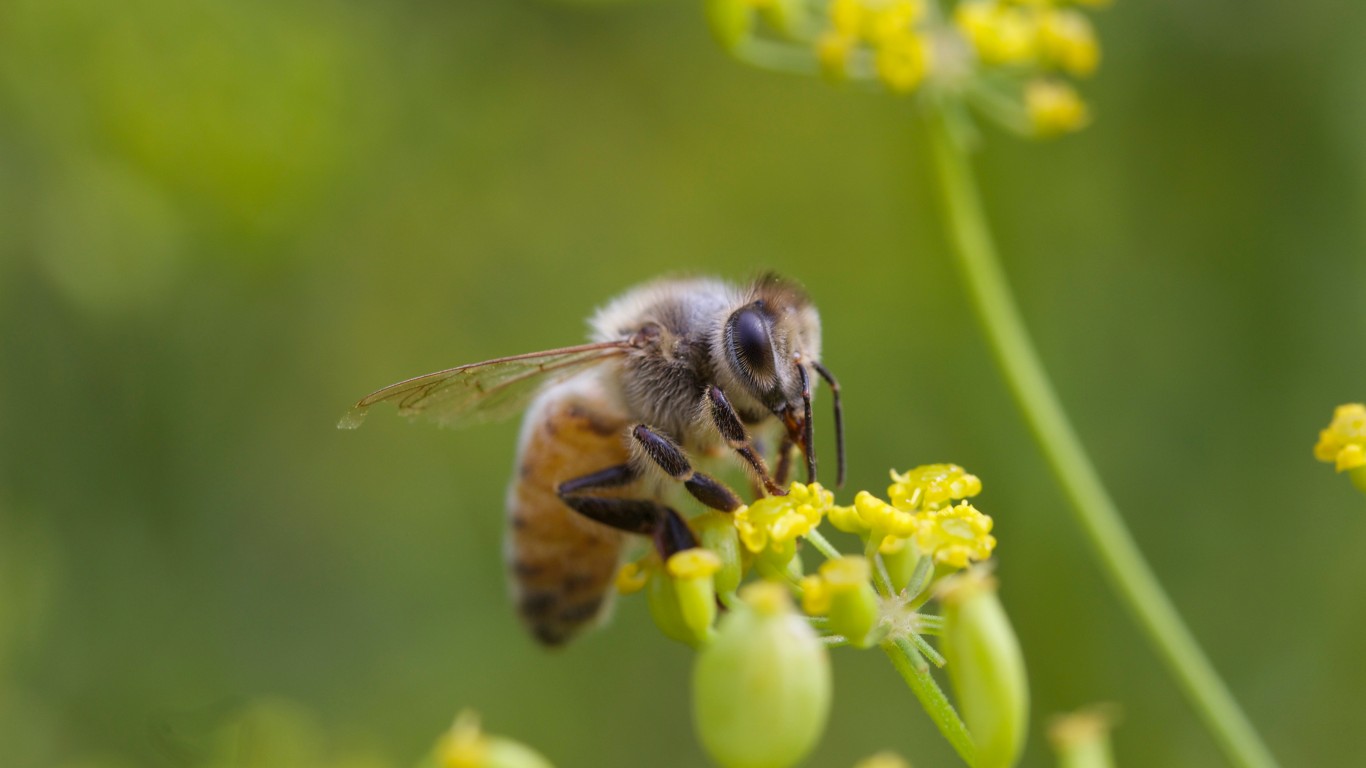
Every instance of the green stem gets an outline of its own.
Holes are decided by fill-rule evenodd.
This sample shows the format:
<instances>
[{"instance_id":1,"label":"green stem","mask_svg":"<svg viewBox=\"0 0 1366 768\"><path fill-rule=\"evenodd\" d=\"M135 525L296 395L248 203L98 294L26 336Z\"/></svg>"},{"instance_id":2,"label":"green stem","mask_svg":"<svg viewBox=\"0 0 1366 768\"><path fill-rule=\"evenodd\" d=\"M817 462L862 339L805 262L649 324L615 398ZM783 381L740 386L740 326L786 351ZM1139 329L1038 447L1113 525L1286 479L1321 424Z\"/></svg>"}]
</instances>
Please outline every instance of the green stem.
<instances>
[{"instance_id":1,"label":"green stem","mask_svg":"<svg viewBox=\"0 0 1366 768\"><path fill-rule=\"evenodd\" d=\"M968 730L930 672L928 663L905 638L894 640L885 640L880 645L943 735L950 743L965 763L971 766L975 764L976 750Z\"/></svg>"},{"instance_id":2,"label":"green stem","mask_svg":"<svg viewBox=\"0 0 1366 768\"><path fill-rule=\"evenodd\" d=\"M818 530L814 528L805 535L806 540L819 552L828 560L841 558L843 554L837 550Z\"/></svg>"},{"instance_id":3,"label":"green stem","mask_svg":"<svg viewBox=\"0 0 1366 768\"><path fill-rule=\"evenodd\" d=\"M1016 400L1073 507L1077 521L1085 531L1107 577L1156 648L1233 764L1250 768L1269 768L1276 763L1181 619L1129 533L1066 416L1024 326L997 257L973 179L969 161L942 118L935 116L928 123L935 164L942 185L948 223L957 263L975 311Z\"/></svg>"}]
</instances>

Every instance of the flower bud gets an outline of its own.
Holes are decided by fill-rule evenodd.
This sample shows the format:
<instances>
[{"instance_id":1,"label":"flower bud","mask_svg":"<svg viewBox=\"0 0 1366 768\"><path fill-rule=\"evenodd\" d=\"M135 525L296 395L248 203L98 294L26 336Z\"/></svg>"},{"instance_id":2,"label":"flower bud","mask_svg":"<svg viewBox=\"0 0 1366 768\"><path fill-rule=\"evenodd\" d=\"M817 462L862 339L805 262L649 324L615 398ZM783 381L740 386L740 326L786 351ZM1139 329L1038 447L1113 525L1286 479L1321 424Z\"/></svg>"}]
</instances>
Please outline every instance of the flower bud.
<instances>
[{"instance_id":1,"label":"flower bud","mask_svg":"<svg viewBox=\"0 0 1366 768\"><path fill-rule=\"evenodd\" d=\"M754 14L752 4L749 0L706 0L704 12L713 35L728 52L737 48L751 35L754 23Z\"/></svg>"},{"instance_id":2,"label":"flower bud","mask_svg":"<svg viewBox=\"0 0 1366 768\"><path fill-rule=\"evenodd\" d=\"M652 573L647 589L647 601L651 615L656 625L666 637L693 647L698 647L707 639L705 633L700 634L691 628L681 605L676 581L663 571Z\"/></svg>"},{"instance_id":3,"label":"flower bud","mask_svg":"<svg viewBox=\"0 0 1366 768\"><path fill-rule=\"evenodd\" d=\"M742 558L739 538L731 515L717 511L711 511L694 518L691 522L698 535L701 545L719 557L721 566L713 578L716 592L722 595L730 594L738 588L743 575Z\"/></svg>"},{"instance_id":4,"label":"flower bud","mask_svg":"<svg viewBox=\"0 0 1366 768\"><path fill-rule=\"evenodd\" d=\"M826 649L808 623L795 612L785 587L774 583L760 582L747 586L741 593L743 603L721 620L715 639L698 654L694 672L694 718L700 739L709 756L724 768L786 768L801 761L817 743L828 717L831 694L831 677Z\"/></svg>"},{"instance_id":5,"label":"flower bud","mask_svg":"<svg viewBox=\"0 0 1366 768\"><path fill-rule=\"evenodd\" d=\"M829 596L828 616L830 630L847 638L852 645L866 648L872 630L877 626L880 617L878 597L870 582L870 567L867 559L860 556L846 556L825 562L820 568L820 575L826 586Z\"/></svg>"},{"instance_id":6,"label":"flower bud","mask_svg":"<svg viewBox=\"0 0 1366 768\"><path fill-rule=\"evenodd\" d=\"M893 591L899 593L908 587L917 567L919 560L919 555L906 539L896 538L889 538L883 541L880 550Z\"/></svg>"},{"instance_id":7,"label":"flower bud","mask_svg":"<svg viewBox=\"0 0 1366 768\"><path fill-rule=\"evenodd\" d=\"M899 755L893 752L885 751L873 755L862 760L853 767L856 768L911 768L910 764L903 758Z\"/></svg>"},{"instance_id":8,"label":"flower bud","mask_svg":"<svg viewBox=\"0 0 1366 768\"><path fill-rule=\"evenodd\" d=\"M1016 636L997 595L995 581L978 568L948 579L940 592L945 621L941 649L947 663L950 679L966 725L976 745L978 768L1006 768L1015 764L1022 748L1028 724L1028 687L1022 654Z\"/></svg>"},{"instance_id":9,"label":"flower bud","mask_svg":"<svg viewBox=\"0 0 1366 768\"><path fill-rule=\"evenodd\" d=\"M477 716L469 712L463 712L457 719L455 725L442 737L430 758L423 764L424 768L553 768L552 764L538 753L528 747L510 739L486 734L481 731Z\"/></svg>"},{"instance_id":10,"label":"flower bud","mask_svg":"<svg viewBox=\"0 0 1366 768\"><path fill-rule=\"evenodd\" d=\"M682 621L691 635L700 643L709 638L717 612L716 595L713 583L713 576L721 567L721 560L715 553L703 548L693 548L671 555L665 568L674 581L674 588Z\"/></svg>"},{"instance_id":11,"label":"flower bud","mask_svg":"<svg viewBox=\"0 0 1366 768\"><path fill-rule=\"evenodd\" d=\"M1114 761L1109 742L1109 732L1113 726L1115 718L1115 707L1102 705L1085 709L1056 718L1050 725L1048 731L1049 740L1058 756L1058 768L1113 768Z\"/></svg>"}]
</instances>

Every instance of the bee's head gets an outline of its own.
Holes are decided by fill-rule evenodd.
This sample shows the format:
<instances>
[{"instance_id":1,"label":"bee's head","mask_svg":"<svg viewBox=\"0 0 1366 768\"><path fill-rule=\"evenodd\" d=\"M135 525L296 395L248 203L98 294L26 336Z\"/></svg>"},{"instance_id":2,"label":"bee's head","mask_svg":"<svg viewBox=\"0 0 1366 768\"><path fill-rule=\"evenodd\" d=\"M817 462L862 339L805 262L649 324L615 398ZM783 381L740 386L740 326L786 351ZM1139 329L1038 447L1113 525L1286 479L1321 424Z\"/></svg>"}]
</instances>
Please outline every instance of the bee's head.
<instances>
[{"instance_id":1,"label":"bee's head","mask_svg":"<svg viewBox=\"0 0 1366 768\"><path fill-rule=\"evenodd\" d=\"M772 275L765 275L751 285L744 299L725 320L716 349L720 382L745 421L756 423L772 415L778 417L786 427L789 437L806 454L809 482L815 479L815 459L812 441L811 399L813 371L825 375L819 365L821 337L819 315L804 291L794 284Z\"/></svg>"}]
</instances>

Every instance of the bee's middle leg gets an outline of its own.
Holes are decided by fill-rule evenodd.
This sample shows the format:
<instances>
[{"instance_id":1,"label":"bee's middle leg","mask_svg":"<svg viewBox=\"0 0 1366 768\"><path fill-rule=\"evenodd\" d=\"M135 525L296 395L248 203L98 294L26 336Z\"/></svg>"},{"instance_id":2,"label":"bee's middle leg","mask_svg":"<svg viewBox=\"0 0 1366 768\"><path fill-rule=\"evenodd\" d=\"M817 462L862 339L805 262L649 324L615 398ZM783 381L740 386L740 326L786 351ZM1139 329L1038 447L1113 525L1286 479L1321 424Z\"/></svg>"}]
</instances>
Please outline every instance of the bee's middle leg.
<instances>
[{"instance_id":1,"label":"bee's middle leg","mask_svg":"<svg viewBox=\"0 0 1366 768\"><path fill-rule=\"evenodd\" d=\"M725 512L733 512L743 505L741 499L723 483L710 476L695 470L681 448L671 440L643 424L638 424L630 430L632 437L648 458L667 474L676 480L681 481L693 497L708 507Z\"/></svg>"},{"instance_id":2,"label":"bee's middle leg","mask_svg":"<svg viewBox=\"0 0 1366 768\"><path fill-rule=\"evenodd\" d=\"M621 531L650 536L661 555L666 559L674 553L698 546L697 539L683 518L673 509L650 500L587 495L583 492L624 486L638 478L638 471L630 464L622 464L566 481L558 486L557 493L563 503L587 518Z\"/></svg>"}]
</instances>

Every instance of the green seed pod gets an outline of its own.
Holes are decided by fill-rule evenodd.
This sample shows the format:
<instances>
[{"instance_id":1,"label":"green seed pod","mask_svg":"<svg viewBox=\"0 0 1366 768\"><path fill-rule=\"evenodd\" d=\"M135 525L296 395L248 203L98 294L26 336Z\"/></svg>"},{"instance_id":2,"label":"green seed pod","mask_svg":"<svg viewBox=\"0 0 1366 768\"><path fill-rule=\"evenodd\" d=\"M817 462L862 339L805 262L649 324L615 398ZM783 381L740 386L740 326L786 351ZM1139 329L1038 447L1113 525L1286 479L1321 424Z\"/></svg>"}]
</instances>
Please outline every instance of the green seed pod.
<instances>
[{"instance_id":1,"label":"green seed pod","mask_svg":"<svg viewBox=\"0 0 1366 768\"><path fill-rule=\"evenodd\" d=\"M725 768L787 768L801 761L815 746L824 729L830 708L831 680L827 651L807 622L795 612L785 587L771 582L759 582L742 589L743 603L721 620L715 639L698 654L694 672L694 719L701 742L712 759Z\"/></svg>"},{"instance_id":2,"label":"green seed pod","mask_svg":"<svg viewBox=\"0 0 1366 768\"><path fill-rule=\"evenodd\" d=\"M1028 725L1029 696L1024 662L1017 638L997 595L995 580L977 568L949 580L940 593L945 622L941 649L947 661L949 676L967 727L977 747L977 768L1007 768L1015 764L1023 745Z\"/></svg>"},{"instance_id":3,"label":"green seed pod","mask_svg":"<svg viewBox=\"0 0 1366 768\"><path fill-rule=\"evenodd\" d=\"M754 14L752 4L746 0L705 0L705 16L714 36L728 52L739 47L751 34L754 22Z\"/></svg>"},{"instance_id":4,"label":"green seed pod","mask_svg":"<svg viewBox=\"0 0 1366 768\"><path fill-rule=\"evenodd\" d=\"M830 603L828 613L830 630L847 638L852 645L865 648L871 632L876 627L880 617L879 599L870 582L870 566L868 560L861 556L847 556L825 562L818 570L829 591Z\"/></svg>"},{"instance_id":5,"label":"green seed pod","mask_svg":"<svg viewBox=\"0 0 1366 768\"><path fill-rule=\"evenodd\" d=\"M699 537L702 546L714 553L720 558L721 568L713 577L715 589L720 595L727 595L734 592L739 586L743 573L743 567L740 543L732 517L728 514L716 511L711 511L694 518L691 522Z\"/></svg>"}]
</instances>

